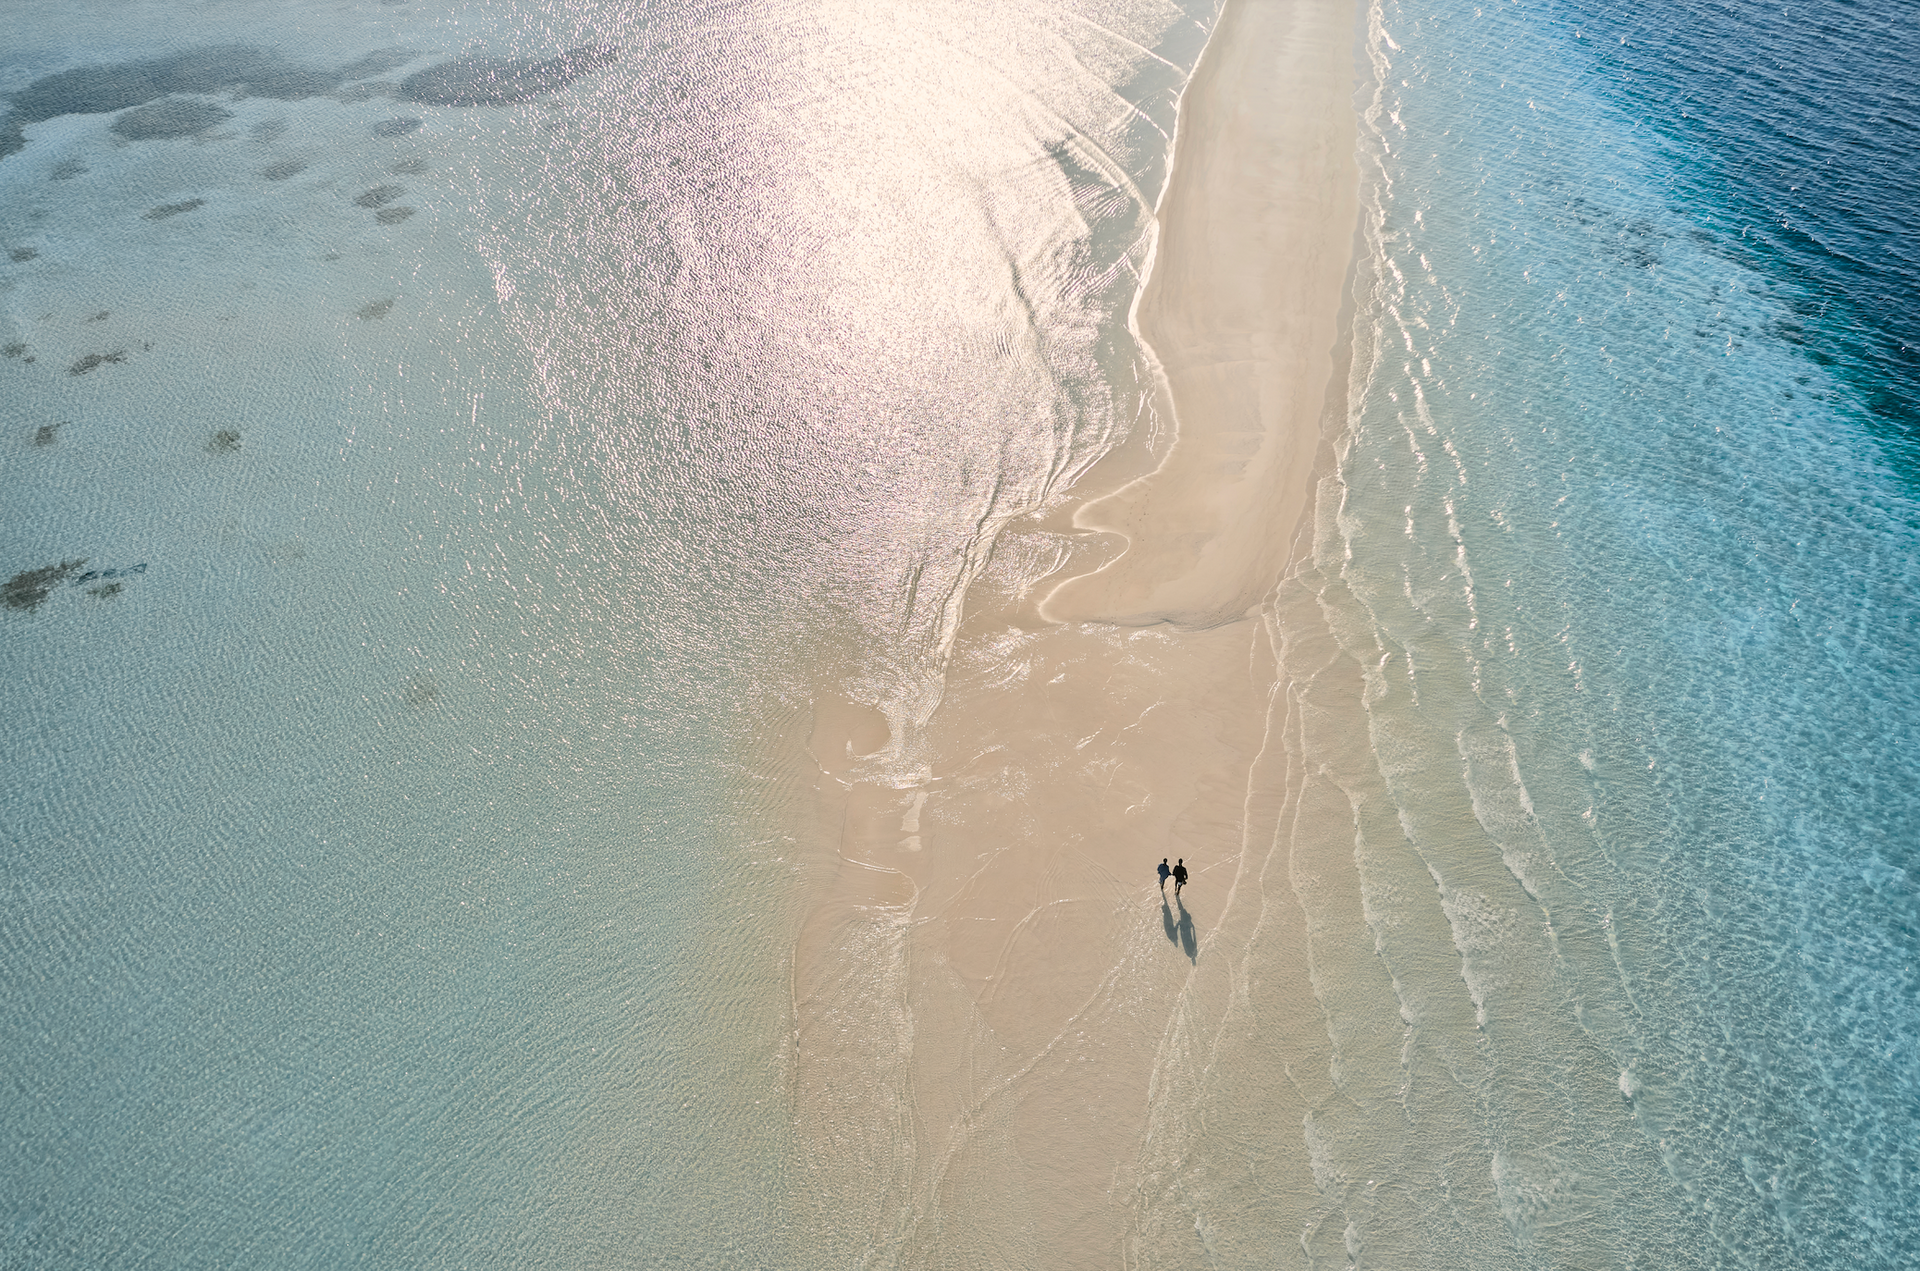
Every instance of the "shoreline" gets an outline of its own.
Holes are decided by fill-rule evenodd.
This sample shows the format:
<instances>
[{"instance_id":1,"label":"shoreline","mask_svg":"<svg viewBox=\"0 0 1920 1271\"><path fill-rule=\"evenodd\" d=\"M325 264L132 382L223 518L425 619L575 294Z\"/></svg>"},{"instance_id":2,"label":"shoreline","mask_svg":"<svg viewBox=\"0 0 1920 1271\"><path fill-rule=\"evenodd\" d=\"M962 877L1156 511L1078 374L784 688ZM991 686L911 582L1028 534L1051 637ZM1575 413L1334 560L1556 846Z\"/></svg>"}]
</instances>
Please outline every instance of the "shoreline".
<instances>
[{"instance_id":1,"label":"shoreline","mask_svg":"<svg viewBox=\"0 0 1920 1271\"><path fill-rule=\"evenodd\" d=\"M1098 569L1061 580L1040 600L970 594L939 709L907 738L872 706L823 695L790 751L814 767L819 865L792 955L793 1041L787 1060L802 1245L810 1257L1107 1267L1128 1262L1157 1226L1170 1068L1200 996L1210 999L1252 937L1234 904L1246 872L1272 856L1253 840L1276 835L1293 785L1275 729L1290 698L1272 617L1260 615L1291 565L1344 418L1349 278L1359 216L1354 9L1336 0L1228 3L1184 92L1151 265L1128 322L1154 373L1156 405L1175 437L1154 470L1073 509L1075 537L1125 536L1126 549ZM1154 905L1152 869L1162 855L1190 861L1194 885ZM1319 1010L1303 970L1283 1009L1302 1023ZM1305 1150L1274 1179L1289 1194L1314 1185Z\"/></svg>"}]
</instances>

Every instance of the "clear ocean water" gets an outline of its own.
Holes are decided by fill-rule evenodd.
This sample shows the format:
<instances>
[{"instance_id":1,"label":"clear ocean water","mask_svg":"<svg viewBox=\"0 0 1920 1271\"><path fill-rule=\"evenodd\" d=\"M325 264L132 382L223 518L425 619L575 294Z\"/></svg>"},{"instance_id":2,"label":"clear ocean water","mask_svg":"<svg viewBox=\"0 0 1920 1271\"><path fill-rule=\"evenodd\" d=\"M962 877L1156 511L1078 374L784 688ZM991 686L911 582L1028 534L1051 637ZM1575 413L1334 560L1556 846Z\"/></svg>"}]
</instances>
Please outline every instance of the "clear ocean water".
<instances>
[{"instance_id":1,"label":"clear ocean water","mask_svg":"<svg viewBox=\"0 0 1920 1271\"><path fill-rule=\"evenodd\" d=\"M768 739L794 729L821 674L908 712L931 698L963 590L1001 524L1044 506L1141 422L1126 319L1181 86L1211 23L1211 5L438 5L152 1L15 14L0 62L0 241L1 675L0 1263L30 1267L800 1265L783 1073L795 772L765 763ZM1325 986L1343 1097L1301 1127L1189 1111L1181 1189L1156 1202L1201 1238L1147 1260L1176 1265L1900 1267L1920 1262L1920 825L1916 325L1914 30L1895 11L1850 4L1380 3L1359 14L1364 206L1349 438L1319 514L1315 556L1275 603L1321 614L1368 679L1369 758L1355 788L1367 955ZM1282 1228L1250 1159L1310 1153L1319 1187L1308 1229Z\"/></svg>"},{"instance_id":2,"label":"clear ocean water","mask_svg":"<svg viewBox=\"0 0 1920 1271\"><path fill-rule=\"evenodd\" d=\"M1397 822L1360 835L1369 920L1406 1024L1401 1109L1411 1137L1396 1157L1327 1149L1334 1174L1383 1173L1426 1183L1348 1232L1349 1251L1391 1241L1391 1265L1906 1266L1920 1256L1912 1192L1920 1162L1920 891L1916 743L1920 545L1912 456L1915 147L1911 29L1864 5L1382 4L1370 14L1369 52L1379 89L1367 111L1372 278L1360 284L1353 431L1310 581L1368 676L1372 744ZM1417 923L1438 902L1457 955L1452 989L1435 981ZM1475 1020L1469 1042L1429 1040L1468 1001Z\"/></svg>"}]
</instances>

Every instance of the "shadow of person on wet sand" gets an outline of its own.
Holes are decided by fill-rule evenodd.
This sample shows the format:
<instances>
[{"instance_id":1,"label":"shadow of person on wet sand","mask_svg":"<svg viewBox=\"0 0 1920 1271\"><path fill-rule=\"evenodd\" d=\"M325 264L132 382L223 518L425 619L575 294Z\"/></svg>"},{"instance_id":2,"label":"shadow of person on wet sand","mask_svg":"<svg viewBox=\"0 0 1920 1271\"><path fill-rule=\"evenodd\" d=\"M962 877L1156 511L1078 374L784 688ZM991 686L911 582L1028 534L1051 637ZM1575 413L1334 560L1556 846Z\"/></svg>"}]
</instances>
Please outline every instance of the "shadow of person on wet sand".
<instances>
[{"instance_id":1,"label":"shadow of person on wet sand","mask_svg":"<svg viewBox=\"0 0 1920 1271\"><path fill-rule=\"evenodd\" d=\"M1191 963L1197 964L1197 935L1192 917L1176 895L1174 903L1178 906L1179 916L1177 924L1172 910L1163 895L1162 902L1163 928L1167 939L1187 955Z\"/></svg>"}]
</instances>

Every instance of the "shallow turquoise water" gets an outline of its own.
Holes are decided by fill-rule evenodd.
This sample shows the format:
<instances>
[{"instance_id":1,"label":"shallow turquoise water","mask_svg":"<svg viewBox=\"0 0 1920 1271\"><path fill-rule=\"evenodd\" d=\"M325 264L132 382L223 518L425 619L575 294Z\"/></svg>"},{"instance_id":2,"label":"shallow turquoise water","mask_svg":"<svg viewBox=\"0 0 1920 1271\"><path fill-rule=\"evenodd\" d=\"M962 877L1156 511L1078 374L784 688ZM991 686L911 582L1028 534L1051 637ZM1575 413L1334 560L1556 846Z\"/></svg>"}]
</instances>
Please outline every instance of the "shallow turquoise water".
<instances>
[{"instance_id":1,"label":"shallow turquoise water","mask_svg":"<svg viewBox=\"0 0 1920 1271\"><path fill-rule=\"evenodd\" d=\"M802 715L816 680L865 674L871 695L908 703L928 694L963 589L998 525L1056 496L1129 425L1106 366L1129 367L1121 328L1179 85L1206 28L1171 5L1081 13L1010 4L955 11L397 5L85 5L11 28L0 81L13 113L0 142L0 323L8 596L0 623L8 763L0 1027L6 1082L0 1260L34 1266L779 1264L792 1256L782 1035L795 886L793 773L751 765Z\"/></svg>"}]
</instances>

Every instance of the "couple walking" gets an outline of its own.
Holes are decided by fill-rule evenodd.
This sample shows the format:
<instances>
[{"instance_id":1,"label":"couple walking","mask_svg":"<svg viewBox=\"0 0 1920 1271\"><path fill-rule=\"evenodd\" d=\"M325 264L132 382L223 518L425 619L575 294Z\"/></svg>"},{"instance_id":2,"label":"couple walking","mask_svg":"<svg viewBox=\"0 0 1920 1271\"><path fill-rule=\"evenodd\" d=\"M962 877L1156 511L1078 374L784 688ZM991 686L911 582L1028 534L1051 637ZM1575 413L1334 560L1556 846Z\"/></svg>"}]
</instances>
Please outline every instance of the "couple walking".
<instances>
[{"instance_id":1,"label":"couple walking","mask_svg":"<svg viewBox=\"0 0 1920 1271\"><path fill-rule=\"evenodd\" d=\"M1188 880L1188 872L1185 866L1183 857L1170 871L1165 857L1158 867L1159 884L1163 892L1170 874L1175 882L1175 894L1177 897Z\"/></svg>"}]
</instances>

